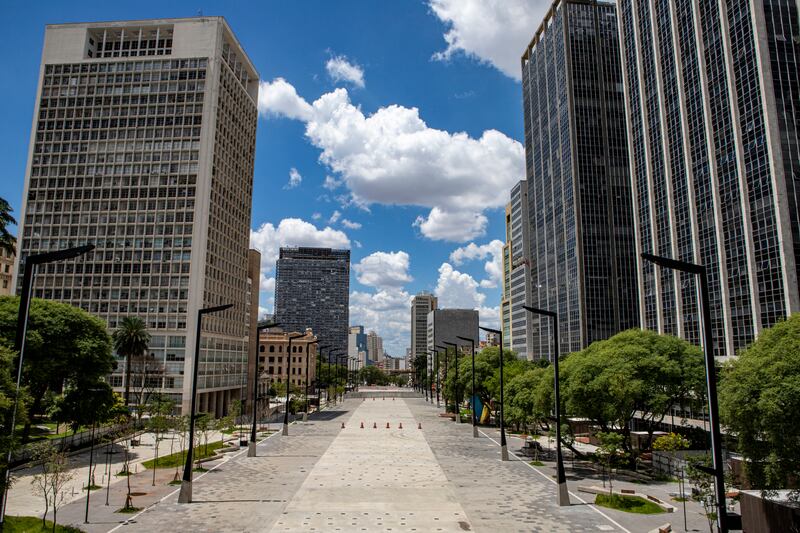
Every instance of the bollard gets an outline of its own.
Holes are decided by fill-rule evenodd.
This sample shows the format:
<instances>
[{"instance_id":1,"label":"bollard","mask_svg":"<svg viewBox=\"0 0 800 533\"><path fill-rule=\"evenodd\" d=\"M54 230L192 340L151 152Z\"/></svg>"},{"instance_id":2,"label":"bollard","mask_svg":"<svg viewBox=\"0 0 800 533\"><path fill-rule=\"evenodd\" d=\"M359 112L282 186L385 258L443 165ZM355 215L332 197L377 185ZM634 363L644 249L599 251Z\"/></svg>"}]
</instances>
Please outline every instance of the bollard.
<instances>
[{"instance_id":1,"label":"bollard","mask_svg":"<svg viewBox=\"0 0 800 533\"><path fill-rule=\"evenodd\" d=\"M376 429L377 427L377 425L375 421L373 424L373 429Z\"/></svg>"},{"instance_id":2,"label":"bollard","mask_svg":"<svg viewBox=\"0 0 800 533\"><path fill-rule=\"evenodd\" d=\"M364 426L363 420L360 425L361 430L362 428L363 430Z\"/></svg>"},{"instance_id":3,"label":"bollard","mask_svg":"<svg viewBox=\"0 0 800 533\"><path fill-rule=\"evenodd\" d=\"M418 429L422 430L420 429L422 429L421 426L421 422L419 422L418 425Z\"/></svg>"},{"instance_id":4,"label":"bollard","mask_svg":"<svg viewBox=\"0 0 800 533\"><path fill-rule=\"evenodd\" d=\"M402 422L400 422L399 425L399 429L403 429Z\"/></svg>"},{"instance_id":5,"label":"bollard","mask_svg":"<svg viewBox=\"0 0 800 533\"><path fill-rule=\"evenodd\" d=\"M341 429L344 429L345 427L345 425L343 421L341 424Z\"/></svg>"},{"instance_id":6,"label":"bollard","mask_svg":"<svg viewBox=\"0 0 800 533\"><path fill-rule=\"evenodd\" d=\"M386 429L390 429L390 425L388 421L386 424Z\"/></svg>"}]
</instances>

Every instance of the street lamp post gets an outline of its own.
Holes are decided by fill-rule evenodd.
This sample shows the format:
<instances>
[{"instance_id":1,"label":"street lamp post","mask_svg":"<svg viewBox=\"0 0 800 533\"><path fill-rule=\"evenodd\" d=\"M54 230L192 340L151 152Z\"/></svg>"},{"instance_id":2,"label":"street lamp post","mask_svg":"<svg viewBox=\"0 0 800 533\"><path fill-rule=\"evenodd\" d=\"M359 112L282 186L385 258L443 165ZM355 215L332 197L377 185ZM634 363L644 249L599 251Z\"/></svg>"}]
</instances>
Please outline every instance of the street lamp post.
<instances>
[{"instance_id":1,"label":"street lamp post","mask_svg":"<svg viewBox=\"0 0 800 533\"><path fill-rule=\"evenodd\" d=\"M341 401L343 402L345 397L345 393L347 385L347 372L346 367L348 355L344 354L340 354L337 359L337 371L338 379L342 382L343 386L342 385ZM341 359L342 363L338 363Z\"/></svg>"},{"instance_id":2,"label":"street lamp post","mask_svg":"<svg viewBox=\"0 0 800 533\"><path fill-rule=\"evenodd\" d=\"M433 369L436 386L436 398L437 408L441 407L440 406L440 396L439 363L439 350L436 348L431 349L434 353L434 362ZM433 378L431 385L433 388Z\"/></svg>"},{"instance_id":3,"label":"street lamp post","mask_svg":"<svg viewBox=\"0 0 800 533\"><path fill-rule=\"evenodd\" d=\"M280 324L276 323L272 323L261 326L257 326L256 331L257 344L255 366L253 374L252 400L253 404L252 422L250 439L248 443L248 450L247 457L256 457L257 418L258 404L258 385L259 359L260 333L263 330L279 326Z\"/></svg>"},{"instance_id":4,"label":"street lamp post","mask_svg":"<svg viewBox=\"0 0 800 533\"><path fill-rule=\"evenodd\" d=\"M446 387L447 376L448 374L448 369L449 349L445 346L437 345L437 348L444 351L444 383ZM448 406L447 399L445 395L445 391L446 390L442 389L442 398L444 402L445 408L445 414L448 410Z\"/></svg>"},{"instance_id":5,"label":"street lamp post","mask_svg":"<svg viewBox=\"0 0 800 533\"><path fill-rule=\"evenodd\" d=\"M194 440L194 424L196 415L197 387L199 368L199 364L202 320L204 315L223 311L233 307L233 303L219 306L207 308L198 310L193 367L189 429L188 448L178 502L179 503L192 503L192 471Z\"/></svg>"},{"instance_id":6,"label":"street lamp post","mask_svg":"<svg viewBox=\"0 0 800 533\"><path fill-rule=\"evenodd\" d=\"M429 394L428 396L429 389L427 384L428 378L427 365L428 367L428 357L429 355L426 351L424 354L425 358L424 363L424 367L420 369L421 379L421 385L425 392L425 399L427 403L429 400Z\"/></svg>"},{"instance_id":7,"label":"street lamp post","mask_svg":"<svg viewBox=\"0 0 800 533\"><path fill-rule=\"evenodd\" d=\"M282 432L282 436L288 436L289 413L291 382L290 374L291 376L292 340L298 338L306 336L300 333L294 334L289 333L287 337L288 339L287 355L286 392L286 399L284 409L284 419Z\"/></svg>"},{"instance_id":8,"label":"street lamp post","mask_svg":"<svg viewBox=\"0 0 800 533\"><path fill-rule=\"evenodd\" d=\"M331 345L320 345L318 348L317 367L317 371L315 380L317 387L317 410L319 411L321 408L321 386L322 354L323 350L331 348Z\"/></svg>"},{"instance_id":9,"label":"street lamp post","mask_svg":"<svg viewBox=\"0 0 800 533\"><path fill-rule=\"evenodd\" d=\"M306 344L306 361L305 384L305 408L303 418L303 422L307 422L308 417L309 403L308 399L309 377L309 346L320 343L317 339Z\"/></svg>"},{"instance_id":10,"label":"street lamp post","mask_svg":"<svg viewBox=\"0 0 800 533\"><path fill-rule=\"evenodd\" d=\"M460 336L456 336L459 340L466 341L471 343L472 369L472 379L471 402L470 402L472 417L473 437L478 439L477 419L475 405L475 340L472 338L468 338Z\"/></svg>"},{"instance_id":11,"label":"street lamp post","mask_svg":"<svg viewBox=\"0 0 800 533\"><path fill-rule=\"evenodd\" d=\"M556 426L557 456L557 477L558 491L557 495L558 505L563 506L569 506L570 502L561 447L561 415L559 361L559 334L558 317L557 313L551 311L539 309L523 305L524 309L531 313L549 317L553 319L554 341L553 363L554 373L554 391Z\"/></svg>"},{"instance_id":12,"label":"street lamp post","mask_svg":"<svg viewBox=\"0 0 800 533\"><path fill-rule=\"evenodd\" d=\"M458 359L458 344L446 341L442 341L445 345L452 346L454 350L455 384L454 389L455 423L461 423L460 411L459 392Z\"/></svg>"},{"instance_id":13,"label":"street lamp post","mask_svg":"<svg viewBox=\"0 0 800 533\"><path fill-rule=\"evenodd\" d=\"M642 258L662 267L685 272L697 276L700 281L700 295L702 308L703 326L703 339L710 426L713 466L703 470L715 476L715 488L717 503L717 525L720 533L727 533L729 529L727 513L724 479L724 465L722 459L722 445L718 411L718 402L716 384L716 373L714 357L709 292L706 266L681 261L646 253L641 253Z\"/></svg>"},{"instance_id":14,"label":"street lamp post","mask_svg":"<svg viewBox=\"0 0 800 533\"><path fill-rule=\"evenodd\" d=\"M94 249L95 245L89 244L88 245L27 256L24 261L23 281L21 289L14 348L18 353L16 386L12 412L12 417L9 432L9 448L7 453L6 468L4 474L5 480L0 498L0 531L3 528L7 504L7 490L10 479L10 468L18 407L18 403L26 340L27 326L30 304L32 284L37 265L76 258Z\"/></svg>"},{"instance_id":15,"label":"street lamp post","mask_svg":"<svg viewBox=\"0 0 800 533\"><path fill-rule=\"evenodd\" d=\"M503 344L502 331L483 327L480 327L480 329L489 333L493 333L499 337L499 370L500 406L500 416L501 448L501 460L505 461L509 460L507 448L506 436L504 422L504 390L503 375L504 361Z\"/></svg>"}]
</instances>

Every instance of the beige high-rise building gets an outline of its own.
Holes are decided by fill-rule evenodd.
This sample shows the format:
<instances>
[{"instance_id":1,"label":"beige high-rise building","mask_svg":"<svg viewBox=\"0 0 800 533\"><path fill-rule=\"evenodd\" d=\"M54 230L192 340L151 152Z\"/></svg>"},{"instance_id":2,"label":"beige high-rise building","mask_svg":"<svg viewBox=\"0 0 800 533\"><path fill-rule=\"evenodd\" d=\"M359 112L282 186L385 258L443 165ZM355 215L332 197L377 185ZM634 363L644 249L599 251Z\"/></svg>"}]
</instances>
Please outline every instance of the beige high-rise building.
<instances>
[{"instance_id":1,"label":"beige high-rise building","mask_svg":"<svg viewBox=\"0 0 800 533\"><path fill-rule=\"evenodd\" d=\"M367 358L375 364L382 362L384 358L383 343L382 337L378 335L375 331L369 331L366 336L367 350Z\"/></svg>"},{"instance_id":2,"label":"beige high-rise building","mask_svg":"<svg viewBox=\"0 0 800 533\"><path fill-rule=\"evenodd\" d=\"M145 379L154 389L175 398L185 413L189 409L197 313L202 307L233 304L234 308L204 318L199 363L198 410L223 415L231 401L241 395L248 365L251 303L248 294L248 253L257 115L258 74L225 20L220 17L47 25L45 35L26 171L16 276L26 255L90 243L97 249L80 258L39 268L32 296L71 303L105 320L112 331L124 316L142 317L152 337L150 351L161 369ZM124 365L109 378L112 385L121 391Z\"/></svg>"},{"instance_id":3,"label":"beige high-rise building","mask_svg":"<svg viewBox=\"0 0 800 533\"><path fill-rule=\"evenodd\" d=\"M15 254L7 252L6 250L0 249L0 295L10 295L14 293L13 286L13 275L15 258Z\"/></svg>"},{"instance_id":4,"label":"beige high-rise building","mask_svg":"<svg viewBox=\"0 0 800 533\"><path fill-rule=\"evenodd\" d=\"M293 338L300 333L295 332L289 333L283 331L279 328L272 328L261 332L259 342L259 375L263 374L273 383L289 383L302 389L308 384L310 388L315 384L317 359L317 344L312 342L318 339L309 327L301 337ZM289 335L292 335L291 352L289 346Z\"/></svg>"}]
</instances>

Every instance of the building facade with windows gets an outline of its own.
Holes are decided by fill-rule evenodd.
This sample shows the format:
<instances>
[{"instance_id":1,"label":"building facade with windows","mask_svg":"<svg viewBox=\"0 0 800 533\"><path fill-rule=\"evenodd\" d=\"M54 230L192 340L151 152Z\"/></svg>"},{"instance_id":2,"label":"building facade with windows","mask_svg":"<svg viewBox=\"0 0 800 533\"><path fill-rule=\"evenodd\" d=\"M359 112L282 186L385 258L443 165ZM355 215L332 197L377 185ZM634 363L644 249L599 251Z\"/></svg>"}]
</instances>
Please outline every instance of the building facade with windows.
<instances>
[{"instance_id":1,"label":"building facade with windows","mask_svg":"<svg viewBox=\"0 0 800 533\"><path fill-rule=\"evenodd\" d=\"M503 251L503 296L501 304L504 348L514 351L521 359L535 358L529 348L533 342L533 334L529 324L529 313L522 306L531 304L530 259L530 245L528 207L528 194L527 181L522 180L511 189L510 200L506 207L506 241Z\"/></svg>"},{"instance_id":2,"label":"building facade with windows","mask_svg":"<svg viewBox=\"0 0 800 533\"><path fill-rule=\"evenodd\" d=\"M732 0L724 2L705 0L619 0L618 5L632 177L637 251L705 265L710 287L710 306L715 356L731 356L752 342L761 330L800 308L798 293L798 260L800 256L800 93L800 33L796 0ZM643 327L683 337L698 345L701 341L697 285L694 276L663 269L643 260L638 264L638 307Z\"/></svg>"},{"instance_id":3,"label":"building facade with windows","mask_svg":"<svg viewBox=\"0 0 800 533\"><path fill-rule=\"evenodd\" d=\"M412 298L411 307L411 351L410 355L412 359L427 352L428 330L428 314L433 310L437 308L437 297L427 292L420 292Z\"/></svg>"},{"instance_id":4,"label":"building facade with windows","mask_svg":"<svg viewBox=\"0 0 800 533\"><path fill-rule=\"evenodd\" d=\"M349 328L348 341L348 356L357 359L361 367L371 364L368 354L367 336L364 332L364 327L359 325L360 326L352 326Z\"/></svg>"},{"instance_id":5,"label":"building facade with windows","mask_svg":"<svg viewBox=\"0 0 800 533\"><path fill-rule=\"evenodd\" d=\"M471 309L436 309L428 312L427 323L427 352L433 355L433 350L438 346L444 346L444 341L459 344L465 342L457 338L459 336L474 340L476 348L479 344L479 311ZM428 369L432 374L434 366L434 357L428 357Z\"/></svg>"},{"instance_id":6,"label":"building facade with windows","mask_svg":"<svg viewBox=\"0 0 800 533\"><path fill-rule=\"evenodd\" d=\"M309 327L300 337L298 332L285 332L278 328L269 328L260 332L258 351L259 374L262 379L266 378L270 383L287 383L304 389L307 383L310 387L315 383L317 359L317 344L312 342L318 340ZM289 342L290 334L292 336L290 349Z\"/></svg>"},{"instance_id":7,"label":"building facade with windows","mask_svg":"<svg viewBox=\"0 0 800 533\"><path fill-rule=\"evenodd\" d=\"M349 303L350 250L340 250L325 248L298 247L300 248L280 248L276 269L275 300L275 320L287 331L303 331L307 328L313 328L323 345L332 346L333 350L343 354L348 353Z\"/></svg>"},{"instance_id":8,"label":"building facade with windows","mask_svg":"<svg viewBox=\"0 0 800 533\"><path fill-rule=\"evenodd\" d=\"M5 295L12 295L15 293L14 289L13 278L15 258L15 254L9 252L0 248L0 296Z\"/></svg>"},{"instance_id":9,"label":"building facade with windows","mask_svg":"<svg viewBox=\"0 0 800 533\"><path fill-rule=\"evenodd\" d=\"M638 324L635 244L619 40L614 3L592 0L558 0L553 3L521 58L529 222L531 305L559 313L560 353L569 353ZM549 319L531 316L530 358L550 358L552 351L552 325Z\"/></svg>"},{"instance_id":10,"label":"building facade with windows","mask_svg":"<svg viewBox=\"0 0 800 533\"><path fill-rule=\"evenodd\" d=\"M48 25L46 29L26 170L15 284L21 283L22 263L27 255L91 243L96 250L77 259L43 266L37 274L32 296L70 303L104 319L112 331L123 316L138 316L144 320L152 337L150 353L163 368L154 387L188 410L194 357L197 311L203 307L232 303L235 308L204 318L200 353L198 390L199 410L224 415L231 400L240 396L248 362L249 342L248 253L257 115L258 74L225 20L220 17ZM114 388L121 391L123 366L109 378Z\"/></svg>"},{"instance_id":11,"label":"building facade with windows","mask_svg":"<svg viewBox=\"0 0 800 533\"><path fill-rule=\"evenodd\" d=\"M383 339L376 332L371 330L367 334L366 338L367 350L367 356L373 365L379 363L384 360Z\"/></svg>"}]
</instances>

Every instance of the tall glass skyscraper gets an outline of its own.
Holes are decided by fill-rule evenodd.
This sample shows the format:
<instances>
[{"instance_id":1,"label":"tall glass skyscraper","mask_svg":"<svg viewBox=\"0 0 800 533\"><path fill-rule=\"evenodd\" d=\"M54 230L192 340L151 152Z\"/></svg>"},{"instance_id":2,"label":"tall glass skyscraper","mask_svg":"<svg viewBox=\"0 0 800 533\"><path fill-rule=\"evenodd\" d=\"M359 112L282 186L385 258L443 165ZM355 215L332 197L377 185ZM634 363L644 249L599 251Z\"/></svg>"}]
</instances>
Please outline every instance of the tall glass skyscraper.
<instances>
[{"instance_id":1,"label":"tall glass skyscraper","mask_svg":"<svg viewBox=\"0 0 800 533\"><path fill-rule=\"evenodd\" d=\"M326 248L298 247L300 248L281 248L276 269L275 308L276 320L285 331L304 331L311 327L321 344L331 346L345 356L348 352L350 250L337 250Z\"/></svg>"},{"instance_id":2,"label":"tall glass skyscraper","mask_svg":"<svg viewBox=\"0 0 800 533\"><path fill-rule=\"evenodd\" d=\"M258 74L223 17L190 18L50 25L46 27L29 151L20 229L17 283L21 283L21 263L28 255L90 243L97 248L79 259L43 266L38 270L32 296L71 303L103 319L113 331L124 316L141 316L152 336L149 352L162 369L152 375L125 376L123 363L109 380L120 391L126 378L172 397L188 412L194 356L197 311L202 307L233 303L235 308L204 319L198 383L199 410L224 415L231 400L239 397L246 378L249 339L248 252L257 114Z\"/></svg>"},{"instance_id":3,"label":"tall glass skyscraper","mask_svg":"<svg viewBox=\"0 0 800 533\"><path fill-rule=\"evenodd\" d=\"M637 252L647 252L705 265L709 274L712 323L716 356L729 356L753 341L759 331L800 308L797 280L800 228L797 206L800 182L800 73L800 35L796 0L620 0L618 4L633 186ZM643 327L682 336L695 343L700 343L697 287L694 278L640 262L638 267L639 307Z\"/></svg>"},{"instance_id":4,"label":"tall glass skyscraper","mask_svg":"<svg viewBox=\"0 0 800 533\"><path fill-rule=\"evenodd\" d=\"M522 73L530 244L531 302L533 306L559 312L561 353L576 351L596 340L608 338L616 332L639 325L634 236L619 39L614 3L589 0L557 0L551 7L522 57ZM532 358L550 357L552 342L551 321L532 317Z\"/></svg>"},{"instance_id":5,"label":"tall glass skyscraper","mask_svg":"<svg viewBox=\"0 0 800 533\"><path fill-rule=\"evenodd\" d=\"M532 333L529 323L532 318L523 306L531 304L530 259L530 244L528 208L528 196L527 181L523 180L517 183L511 190L509 203L506 207L506 242L503 249L503 287L501 305L501 316L504 345L506 349L513 350L520 359L534 359L529 349L533 342Z\"/></svg>"}]
</instances>

